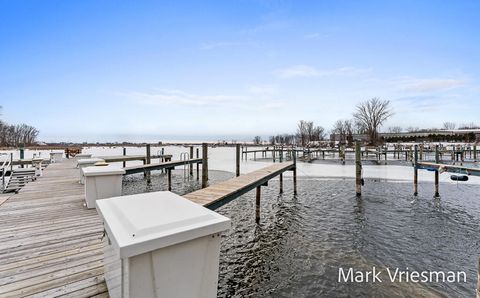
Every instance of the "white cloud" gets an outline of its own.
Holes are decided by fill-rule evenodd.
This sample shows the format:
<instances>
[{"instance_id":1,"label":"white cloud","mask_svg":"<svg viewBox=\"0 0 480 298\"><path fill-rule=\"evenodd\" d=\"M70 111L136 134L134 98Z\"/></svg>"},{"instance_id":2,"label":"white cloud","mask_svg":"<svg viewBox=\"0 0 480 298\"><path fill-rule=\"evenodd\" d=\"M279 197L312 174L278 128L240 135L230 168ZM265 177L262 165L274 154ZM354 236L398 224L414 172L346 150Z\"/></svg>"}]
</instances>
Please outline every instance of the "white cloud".
<instances>
[{"instance_id":1,"label":"white cloud","mask_svg":"<svg viewBox=\"0 0 480 298\"><path fill-rule=\"evenodd\" d=\"M322 37L328 37L328 35L327 34L323 34L323 35L317 32L313 32L315 33L309 33L304 35L303 38L306 39L318 39Z\"/></svg>"},{"instance_id":2,"label":"white cloud","mask_svg":"<svg viewBox=\"0 0 480 298\"><path fill-rule=\"evenodd\" d=\"M404 85L404 90L411 92L430 92L446 90L466 86L466 80L460 79L411 79L407 80L403 83Z\"/></svg>"},{"instance_id":3,"label":"white cloud","mask_svg":"<svg viewBox=\"0 0 480 298\"><path fill-rule=\"evenodd\" d=\"M287 68L274 71L274 74L279 77L285 79L299 77L318 77L341 76L357 76L365 74L371 72L371 69L364 69L352 67L343 67L335 69L324 70L320 70L308 65L296 65Z\"/></svg>"},{"instance_id":4,"label":"white cloud","mask_svg":"<svg viewBox=\"0 0 480 298\"><path fill-rule=\"evenodd\" d=\"M244 99L242 96L222 95L201 95L188 93L180 90L169 90L161 89L154 93L136 91L118 92L115 94L118 95L123 96L140 103L151 105L161 105L172 104L190 106L195 106L199 107L204 106L216 106Z\"/></svg>"},{"instance_id":5,"label":"white cloud","mask_svg":"<svg viewBox=\"0 0 480 298\"><path fill-rule=\"evenodd\" d=\"M281 78L305 77L311 77L318 76L319 74L318 70L317 70L313 67L306 65L297 65L288 68L277 70L276 69L275 74Z\"/></svg>"},{"instance_id":6,"label":"white cloud","mask_svg":"<svg viewBox=\"0 0 480 298\"><path fill-rule=\"evenodd\" d=\"M279 90L277 86L273 85L250 85L247 89L248 92L257 95L274 95L279 93Z\"/></svg>"},{"instance_id":7,"label":"white cloud","mask_svg":"<svg viewBox=\"0 0 480 298\"><path fill-rule=\"evenodd\" d=\"M250 111L260 111L285 108L285 102L271 97L276 90L274 86L264 85L258 86L252 86L249 91L252 94L238 95L224 95L220 94L214 95L204 95L194 94L179 90L160 89L153 92L133 91L115 92L114 95L125 97L137 104L152 106L159 106L174 105L187 106L197 108L216 107L230 109L238 109Z\"/></svg>"}]
</instances>

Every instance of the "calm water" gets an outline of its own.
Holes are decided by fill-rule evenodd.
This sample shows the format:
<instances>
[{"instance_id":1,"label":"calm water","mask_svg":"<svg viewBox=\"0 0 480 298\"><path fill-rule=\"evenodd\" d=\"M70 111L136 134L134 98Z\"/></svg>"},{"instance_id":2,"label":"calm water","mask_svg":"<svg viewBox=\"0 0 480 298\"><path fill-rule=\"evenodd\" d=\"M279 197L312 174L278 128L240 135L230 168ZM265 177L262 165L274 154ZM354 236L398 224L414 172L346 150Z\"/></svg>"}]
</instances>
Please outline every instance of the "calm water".
<instances>
[{"instance_id":1,"label":"calm water","mask_svg":"<svg viewBox=\"0 0 480 298\"><path fill-rule=\"evenodd\" d=\"M367 179L362 199L355 198L353 179L303 178L299 179L299 193L295 198L292 194L290 178L285 180L285 194L278 195L278 181L274 180L262 189L261 221L259 225L255 224L254 191L245 195L217 210L232 219L232 229L224 235L220 262L219 297L333 297L372 296L383 297L402 296L406 297L431 296L472 297L475 289L477 259L480 254L480 243L478 235L480 228L479 185L455 184L442 184L440 189L442 197L439 201L432 198L433 183L421 183L419 187L420 195L415 199L412 195L412 183L401 183L376 179ZM352 267L365 271L373 266L417 270L466 271L468 283L436 283L432 284L392 283L386 280L382 283L349 284L337 282L339 267ZM153 177L151 186L147 186L142 174L127 177L124 182L124 194L167 189L165 176L157 172ZM198 188L199 184L195 179L185 180L180 169L174 172L173 188L176 193L182 194ZM231 178L231 172L213 171L210 175L211 183Z\"/></svg>"}]
</instances>

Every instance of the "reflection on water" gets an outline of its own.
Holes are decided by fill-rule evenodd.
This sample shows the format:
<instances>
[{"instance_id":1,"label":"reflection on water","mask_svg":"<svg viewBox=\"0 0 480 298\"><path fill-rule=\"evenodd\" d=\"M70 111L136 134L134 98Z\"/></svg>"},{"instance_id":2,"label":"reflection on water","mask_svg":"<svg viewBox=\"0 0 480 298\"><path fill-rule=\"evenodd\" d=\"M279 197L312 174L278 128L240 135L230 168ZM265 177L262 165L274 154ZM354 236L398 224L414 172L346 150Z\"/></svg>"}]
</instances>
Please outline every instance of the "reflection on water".
<instances>
[{"instance_id":1,"label":"reflection on water","mask_svg":"<svg viewBox=\"0 0 480 298\"><path fill-rule=\"evenodd\" d=\"M440 185L441 200L433 200L433 183L419 183L419 198L412 197L412 183L400 183L382 180L367 180L361 199L355 197L353 179L342 179L301 178L299 182L297 197L292 196L291 179L285 179L285 194L278 195L278 180L273 180L262 191L260 226L255 224L254 191L216 210L232 219L232 229L223 236L220 266L219 297L350 297L354 296L403 297L473 296L476 279L476 265L480 250L479 232L480 203L478 199L480 191L477 185ZM468 283L392 283L386 280L382 283L366 283L360 284L338 283L338 269L353 267L360 270L370 270L374 266L380 268L422 270L466 271ZM174 171L173 190L180 194L199 188L197 180L184 181L182 170ZM127 177L123 187L126 194L144 191L147 186L142 174ZM152 191L167 189L165 175L157 173L148 189ZM210 173L211 183L232 177L231 173L215 171Z\"/></svg>"}]
</instances>

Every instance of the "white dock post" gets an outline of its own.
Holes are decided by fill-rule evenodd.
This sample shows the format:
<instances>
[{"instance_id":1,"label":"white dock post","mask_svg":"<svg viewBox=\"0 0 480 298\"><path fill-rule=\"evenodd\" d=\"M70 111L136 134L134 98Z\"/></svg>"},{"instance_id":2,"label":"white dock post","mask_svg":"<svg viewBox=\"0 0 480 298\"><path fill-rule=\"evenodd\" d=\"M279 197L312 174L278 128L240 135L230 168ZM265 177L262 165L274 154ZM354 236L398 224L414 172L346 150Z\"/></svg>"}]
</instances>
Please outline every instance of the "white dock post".
<instances>
[{"instance_id":1,"label":"white dock post","mask_svg":"<svg viewBox=\"0 0 480 298\"><path fill-rule=\"evenodd\" d=\"M90 158L86 159L81 159L77 161L77 166L79 169L79 180L81 184L85 184L85 181L83 173L83 168L93 166L98 162L105 162L105 160L100 158Z\"/></svg>"},{"instance_id":2,"label":"white dock post","mask_svg":"<svg viewBox=\"0 0 480 298\"><path fill-rule=\"evenodd\" d=\"M108 166L94 166L90 167L82 168L85 178L85 199L87 208L95 208L95 204L96 200L118 196L120 196L122 192L122 180L125 170Z\"/></svg>"},{"instance_id":3,"label":"white dock post","mask_svg":"<svg viewBox=\"0 0 480 298\"><path fill-rule=\"evenodd\" d=\"M220 234L230 228L230 219L170 192L153 192L135 195L118 197L97 201L97 208L103 219L106 232L107 243L104 256L105 278L110 297L170 297L174 298L193 297L204 298L217 296L220 248Z\"/></svg>"}]
</instances>

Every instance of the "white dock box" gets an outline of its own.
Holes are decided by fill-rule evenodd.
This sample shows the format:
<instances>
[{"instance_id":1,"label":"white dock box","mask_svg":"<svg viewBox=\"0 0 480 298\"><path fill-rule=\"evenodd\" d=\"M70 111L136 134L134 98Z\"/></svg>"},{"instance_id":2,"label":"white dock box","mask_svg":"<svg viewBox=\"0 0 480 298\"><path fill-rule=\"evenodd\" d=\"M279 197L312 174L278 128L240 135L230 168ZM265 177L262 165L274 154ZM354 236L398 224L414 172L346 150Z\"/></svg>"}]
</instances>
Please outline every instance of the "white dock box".
<instances>
[{"instance_id":1,"label":"white dock box","mask_svg":"<svg viewBox=\"0 0 480 298\"><path fill-rule=\"evenodd\" d=\"M103 218L108 242L105 249L105 276L110 297L140 297L144 298L163 297L183 297L214 298L217 294L220 246L220 233L230 228L230 219L175 194L164 191L112 198L96 201L97 209Z\"/></svg>"},{"instance_id":2,"label":"white dock box","mask_svg":"<svg viewBox=\"0 0 480 298\"><path fill-rule=\"evenodd\" d=\"M57 163L62 161L63 156L63 152L55 151L57 152L50 152L50 161L53 163Z\"/></svg>"},{"instance_id":3,"label":"white dock box","mask_svg":"<svg viewBox=\"0 0 480 298\"><path fill-rule=\"evenodd\" d=\"M104 159L98 158L90 158L86 159L81 159L77 161L77 166L79 169L79 175L80 183L83 184L84 184L84 178L83 171L82 169L86 167L93 166L98 162L105 162Z\"/></svg>"},{"instance_id":4,"label":"white dock box","mask_svg":"<svg viewBox=\"0 0 480 298\"><path fill-rule=\"evenodd\" d=\"M122 188L122 180L126 170L109 166L91 166L89 167L82 168L85 179L85 197L87 208L95 208L95 200L120 196L121 196Z\"/></svg>"}]
</instances>

